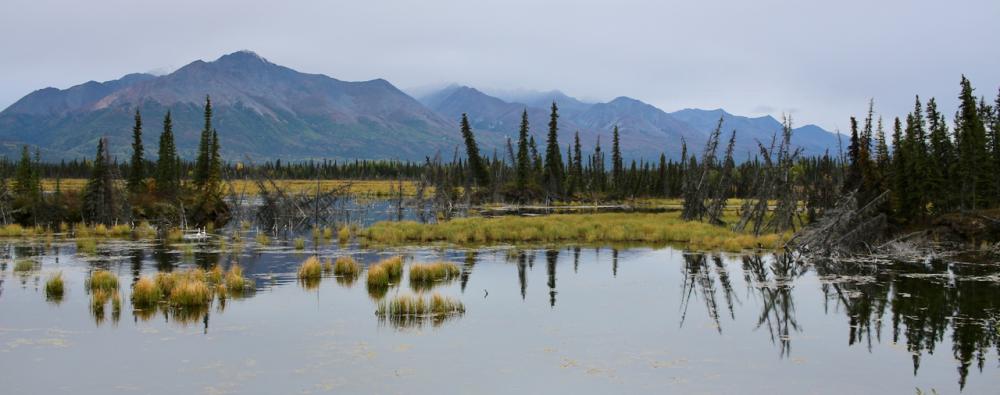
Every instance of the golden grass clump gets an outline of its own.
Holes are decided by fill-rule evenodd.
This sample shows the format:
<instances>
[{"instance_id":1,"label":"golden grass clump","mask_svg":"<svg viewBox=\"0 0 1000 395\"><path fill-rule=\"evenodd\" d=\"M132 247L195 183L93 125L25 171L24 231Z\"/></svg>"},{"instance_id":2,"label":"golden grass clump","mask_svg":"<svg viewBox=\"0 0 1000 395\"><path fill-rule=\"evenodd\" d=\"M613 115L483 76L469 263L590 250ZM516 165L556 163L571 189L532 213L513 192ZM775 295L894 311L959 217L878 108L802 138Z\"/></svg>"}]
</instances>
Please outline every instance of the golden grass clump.
<instances>
[{"instance_id":1,"label":"golden grass clump","mask_svg":"<svg viewBox=\"0 0 1000 395\"><path fill-rule=\"evenodd\" d=\"M172 305L181 307L205 305L212 301L213 293L205 281L200 281L196 278L185 276L176 283L169 295L169 300Z\"/></svg>"},{"instance_id":2,"label":"golden grass clump","mask_svg":"<svg viewBox=\"0 0 1000 395\"><path fill-rule=\"evenodd\" d=\"M458 277L460 270L457 264L446 262L433 262L435 263L414 264L410 267L409 278L411 284L417 284L428 285L435 282L451 280Z\"/></svg>"},{"instance_id":3,"label":"golden grass clump","mask_svg":"<svg viewBox=\"0 0 1000 395\"><path fill-rule=\"evenodd\" d=\"M386 301L382 301L378 303L375 314L381 320L388 320L396 326L418 325L428 320L439 323L449 318L464 314L466 307L458 300L435 293L428 299L418 295L401 295Z\"/></svg>"},{"instance_id":4,"label":"golden grass clump","mask_svg":"<svg viewBox=\"0 0 1000 395\"><path fill-rule=\"evenodd\" d=\"M322 230L322 237L325 239L332 239L333 235L333 228L329 226L324 226Z\"/></svg>"},{"instance_id":5,"label":"golden grass clump","mask_svg":"<svg viewBox=\"0 0 1000 395\"><path fill-rule=\"evenodd\" d=\"M49 276L50 277L46 280L45 289L46 299L58 301L61 300L64 294L64 281L62 276L62 272L56 272Z\"/></svg>"},{"instance_id":6,"label":"golden grass clump","mask_svg":"<svg viewBox=\"0 0 1000 395\"><path fill-rule=\"evenodd\" d=\"M349 241L351 234L351 229L346 224L339 229L338 234L338 239L340 244L345 244Z\"/></svg>"},{"instance_id":7,"label":"golden grass clump","mask_svg":"<svg viewBox=\"0 0 1000 395\"><path fill-rule=\"evenodd\" d=\"M305 239L301 237L299 237L294 239L294 248L297 250L304 250L305 248Z\"/></svg>"},{"instance_id":8,"label":"golden grass clump","mask_svg":"<svg viewBox=\"0 0 1000 395\"><path fill-rule=\"evenodd\" d=\"M361 267L356 260L348 256L341 256L336 259L333 265L332 271L336 276L355 277L361 273Z\"/></svg>"},{"instance_id":9,"label":"golden grass clump","mask_svg":"<svg viewBox=\"0 0 1000 395\"><path fill-rule=\"evenodd\" d=\"M216 264L211 269L206 272L206 280L211 284L221 284L223 281L225 275L224 271L220 265Z\"/></svg>"},{"instance_id":10,"label":"golden grass clump","mask_svg":"<svg viewBox=\"0 0 1000 395\"><path fill-rule=\"evenodd\" d=\"M183 240L183 235L184 235L182 230L178 228L172 228L167 231L166 236L166 240L170 242L179 242Z\"/></svg>"},{"instance_id":11,"label":"golden grass clump","mask_svg":"<svg viewBox=\"0 0 1000 395\"><path fill-rule=\"evenodd\" d=\"M315 256L309 256L300 266L298 272L298 279L318 279L322 277L322 265L320 259Z\"/></svg>"},{"instance_id":12,"label":"golden grass clump","mask_svg":"<svg viewBox=\"0 0 1000 395\"><path fill-rule=\"evenodd\" d=\"M244 276L242 267L234 264L230 268L225 277L225 285L229 292L232 293L242 292L246 290L250 284L250 283Z\"/></svg>"},{"instance_id":13,"label":"golden grass clump","mask_svg":"<svg viewBox=\"0 0 1000 395\"><path fill-rule=\"evenodd\" d=\"M367 277L367 285L371 294L376 297L381 297L391 284L397 283L402 276L403 260L403 256L395 256L385 259L369 267Z\"/></svg>"},{"instance_id":14,"label":"golden grass clump","mask_svg":"<svg viewBox=\"0 0 1000 395\"><path fill-rule=\"evenodd\" d=\"M131 298L133 305L142 309L153 307L163 298L163 293L155 280L149 277L143 277L139 278L133 286Z\"/></svg>"},{"instance_id":15,"label":"golden grass clump","mask_svg":"<svg viewBox=\"0 0 1000 395\"><path fill-rule=\"evenodd\" d=\"M109 293L112 291L117 290L119 285L118 278L114 273L106 270L96 270L91 274L90 278L87 282L87 288L94 292L103 290Z\"/></svg>"}]
</instances>

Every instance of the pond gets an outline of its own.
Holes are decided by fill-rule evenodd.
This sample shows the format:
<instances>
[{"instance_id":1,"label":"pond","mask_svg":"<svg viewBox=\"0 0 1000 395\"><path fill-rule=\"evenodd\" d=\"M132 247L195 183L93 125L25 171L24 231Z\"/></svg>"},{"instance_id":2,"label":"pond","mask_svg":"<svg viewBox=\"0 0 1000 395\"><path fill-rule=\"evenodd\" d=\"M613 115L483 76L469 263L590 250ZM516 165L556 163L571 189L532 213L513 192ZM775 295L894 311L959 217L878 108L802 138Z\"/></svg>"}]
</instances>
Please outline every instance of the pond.
<instances>
[{"instance_id":1,"label":"pond","mask_svg":"<svg viewBox=\"0 0 1000 395\"><path fill-rule=\"evenodd\" d=\"M997 352L1000 311L1000 273L991 265L930 262L918 264L869 265L853 263L805 265L774 255L701 254L668 247L502 247L471 249L435 247L376 250L337 247L337 242L309 244L303 253L289 246L221 248L215 243L168 247L155 243L107 241L91 254L78 254L74 241L4 240L0 287L0 392L7 394L219 393L628 393L651 392L704 393L911 393L918 391L995 393L1000 381ZM324 258L351 255L365 267L392 255L404 255L407 269L416 262L449 261L457 263L461 273L452 281L439 283L430 291L461 301L466 311L443 319L401 321L376 317L378 295L367 290L364 273L354 283L325 275L318 285L304 286L295 277L299 264L314 253ZM128 302L132 284L138 276L237 262L256 284L255 293L219 301L202 311L145 313ZM107 269L118 275L124 302L119 312L94 313L85 284L92 270ZM59 301L46 299L45 278L57 271L65 278L65 294ZM405 279L389 289L385 298L416 293ZM30 271L15 271L15 262L29 257L36 263Z\"/></svg>"}]
</instances>

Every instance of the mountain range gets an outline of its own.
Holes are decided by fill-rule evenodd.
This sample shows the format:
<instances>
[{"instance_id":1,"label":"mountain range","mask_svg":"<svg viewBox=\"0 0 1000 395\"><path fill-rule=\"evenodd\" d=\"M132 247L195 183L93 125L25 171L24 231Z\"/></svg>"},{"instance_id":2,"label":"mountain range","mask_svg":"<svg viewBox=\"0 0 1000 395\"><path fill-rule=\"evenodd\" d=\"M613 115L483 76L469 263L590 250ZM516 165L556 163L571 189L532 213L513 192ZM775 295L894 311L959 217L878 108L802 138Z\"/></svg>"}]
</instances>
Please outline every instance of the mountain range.
<instances>
[{"instance_id":1,"label":"mountain range","mask_svg":"<svg viewBox=\"0 0 1000 395\"><path fill-rule=\"evenodd\" d=\"M549 120L549 108L554 101L559 107L560 144L567 148L578 131L585 150L590 150L600 138L603 149L610 150L612 128L619 126L624 157L655 159L663 152L673 159L679 158L682 138L697 153L721 116L725 133L737 129L736 152L744 157L757 152L757 141L766 143L781 130L781 123L769 116L753 118L734 115L721 110L686 109L669 113L635 99L622 96L605 103L586 103L556 91L542 92L526 91L493 96L471 87L452 85L414 99L384 79L356 82L343 81L323 75L303 73L272 63L251 51L237 51L209 62L197 60L167 75L130 74L113 81L85 83L65 89L47 88L32 92L0 112L0 153L12 158L25 144L40 148L44 160L91 157L99 138L108 137L112 154L124 159L130 153L132 118L137 108L143 113L146 151L155 153L164 113L171 111L179 153L188 159L194 156L202 123L202 108L206 95L212 96L215 127L219 132L223 156L228 160L381 159L419 160L440 153L447 161L462 143L457 123L463 113L467 113L483 153L504 155L507 137L516 139L522 111L528 112L531 131L539 145L544 144ZM838 136L811 124L794 129L793 142L808 156L838 149Z\"/></svg>"}]
</instances>

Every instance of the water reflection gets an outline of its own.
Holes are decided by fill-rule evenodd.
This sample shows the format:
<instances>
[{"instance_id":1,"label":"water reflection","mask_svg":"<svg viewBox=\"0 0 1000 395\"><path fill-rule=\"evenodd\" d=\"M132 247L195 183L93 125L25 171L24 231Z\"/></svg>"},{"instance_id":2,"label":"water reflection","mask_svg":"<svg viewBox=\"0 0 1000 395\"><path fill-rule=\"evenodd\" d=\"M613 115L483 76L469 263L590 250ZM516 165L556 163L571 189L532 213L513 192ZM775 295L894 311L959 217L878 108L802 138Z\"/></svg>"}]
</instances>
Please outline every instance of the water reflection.
<instances>
[{"instance_id":1,"label":"water reflection","mask_svg":"<svg viewBox=\"0 0 1000 395\"><path fill-rule=\"evenodd\" d=\"M370 266L389 253L407 255L405 271L415 262L460 261L457 281L442 281L426 284L402 284L407 272L383 286L352 287L365 273L298 280L298 285L310 292L321 290L311 300L336 292L337 300L345 300L345 295L360 295L365 322L400 329L426 326L439 327L464 315L372 315L393 289L427 298L429 291L461 296L477 315L502 310L510 322L533 319L536 306L565 320L577 320L581 305L627 309L629 300L604 302L608 293L635 286L643 300L679 309L661 326L682 328L715 338L736 337L749 342L759 339L767 350L776 350L778 360L807 355L804 337L821 324L833 331L853 349L876 353L898 344L906 349L914 377L921 374L921 365L937 353L945 355L960 389L967 387L971 371L985 372L1000 349L1000 269L990 265L942 263L876 265L845 261L804 264L788 254L735 256L643 249L542 247L493 250L414 249L399 251L349 250L365 266ZM190 255L168 244L111 244L100 247L96 255L77 255L69 242L47 248L42 244L16 243L0 248L0 295L40 292L49 273L64 270L71 279L68 299L50 310L88 309L91 323L109 330L121 325L120 316L132 314L134 324L166 322L208 333L211 321L224 323L233 303L246 303L246 312L254 313L256 293L223 293L204 306L174 308L165 303L138 309L129 303L132 286L140 277L198 268L209 269L220 262L239 263L256 289L274 291L263 293L284 303L299 303L295 272L303 257L289 248L248 249L232 254L212 243L195 245ZM110 270L125 279L119 293L81 293L84 275L95 267ZM19 258L37 261L36 268L23 274L8 271ZM315 254L329 259L346 253L336 245L316 246ZM9 275L25 287L3 290ZM535 259L544 259L544 270L532 271ZM478 290L490 287L489 299L478 298ZM846 348L840 342L823 347ZM619 262L628 268L619 272ZM518 303L505 306L512 299Z\"/></svg>"}]
</instances>

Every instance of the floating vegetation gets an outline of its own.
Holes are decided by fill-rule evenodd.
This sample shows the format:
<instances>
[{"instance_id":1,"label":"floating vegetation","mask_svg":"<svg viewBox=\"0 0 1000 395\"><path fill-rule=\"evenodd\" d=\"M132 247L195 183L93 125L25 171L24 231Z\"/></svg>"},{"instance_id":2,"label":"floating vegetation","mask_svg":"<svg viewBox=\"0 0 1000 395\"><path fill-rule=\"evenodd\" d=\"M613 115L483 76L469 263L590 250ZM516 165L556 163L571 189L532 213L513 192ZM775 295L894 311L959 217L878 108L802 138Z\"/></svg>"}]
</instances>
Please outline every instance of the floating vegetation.
<instances>
[{"instance_id":1,"label":"floating vegetation","mask_svg":"<svg viewBox=\"0 0 1000 395\"><path fill-rule=\"evenodd\" d=\"M305 248L305 239L301 237L299 237L294 239L294 248L297 250L304 250Z\"/></svg>"},{"instance_id":2,"label":"floating vegetation","mask_svg":"<svg viewBox=\"0 0 1000 395\"><path fill-rule=\"evenodd\" d=\"M77 252L85 254L95 254L97 251L97 241L92 238L77 238L76 241Z\"/></svg>"},{"instance_id":3,"label":"floating vegetation","mask_svg":"<svg viewBox=\"0 0 1000 395\"><path fill-rule=\"evenodd\" d=\"M45 289L46 299L58 303L62 300L64 293L64 282L62 272L56 272L49 276L50 277L46 280Z\"/></svg>"},{"instance_id":4,"label":"floating vegetation","mask_svg":"<svg viewBox=\"0 0 1000 395\"><path fill-rule=\"evenodd\" d=\"M366 283L368 288L369 293L374 299L379 299L385 295L391 285L398 283L402 275L403 259L401 256L396 256L382 260L368 268L367 279Z\"/></svg>"},{"instance_id":5,"label":"floating vegetation","mask_svg":"<svg viewBox=\"0 0 1000 395\"><path fill-rule=\"evenodd\" d=\"M157 305L163 297L163 293L155 280L148 277L140 277L133 286L131 297L132 302L135 307L143 310L151 308Z\"/></svg>"},{"instance_id":6,"label":"floating vegetation","mask_svg":"<svg viewBox=\"0 0 1000 395\"><path fill-rule=\"evenodd\" d=\"M255 237L255 241L257 244L259 249L268 246L270 243L270 238L264 233L258 233Z\"/></svg>"},{"instance_id":7,"label":"floating vegetation","mask_svg":"<svg viewBox=\"0 0 1000 395\"><path fill-rule=\"evenodd\" d=\"M458 276L460 272L458 265L448 262L435 262L433 263L423 263L413 264L410 268L410 281L425 282L429 282L446 280L454 278Z\"/></svg>"},{"instance_id":8,"label":"floating vegetation","mask_svg":"<svg viewBox=\"0 0 1000 395\"><path fill-rule=\"evenodd\" d=\"M118 278L114 273L106 270L96 270L91 274L90 278L87 282L87 288L93 292L104 291L110 296L110 292L117 290L119 285Z\"/></svg>"},{"instance_id":9,"label":"floating vegetation","mask_svg":"<svg viewBox=\"0 0 1000 395\"><path fill-rule=\"evenodd\" d=\"M398 327L417 326L429 321L437 325L448 319L462 315L465 311L464 305L458 300L435 293L428 300L419 295L399 295L387 301L380 301L375 312L380 321L388 321Z\"/></svg>"},{"instance_id":10,"label":"floating vegetation","mask_svg":"<svg viewBox=\"0 0 1000 395\"><path fill-rule=\"evenodd\" d=\"M175 283L169 295L169 303L173 306L179 307L200 306L209 304L213 298L213 294L206 281L200 281L196 278L192 277L184 277Z\"/></svg>"},{"instance_id":11,"label":"floating vegetation","mask_svg":"<svg viewBox=\"0 0 1000 395\"><path fill-rule=\"evenodd\" d=\"M22 259L17 261L16 262L13 271L19 273L24 273L34 271L37 265L37 262L31 259Z\"/></svg>"},{"instance_id":12,"label":"floating vegetation","mask_svg":"<svg viewBox=\"0 0 1000 395\"><path fill-rule=\"evenodd\" d=\"M460 244L573 242L588 243L625 242L656 243L685 243L692 249L719 249L735 251L757 248L771 249L780 247L781 235L773 234L758 236L735 232L726 228L695 221L684 221L675 213L602 213L598 214L558 214L535 217L518 217L512 216L492 218L461 218L439 223L423 224L411 221L393 222L379 222L362 232L362 236L375 242L387 244L422 243L439 241Z\"/></svg>"},{"instance_id":13,"label":"floating vegetation","mask_svg":"<svg viewBox=\"0 0 1000 395\"><path fill-rule=\"evenodd\" d=\"M318 279L322 277L322 265L319 258L315 256L309 256L300 266L298 270L298 279Z\"/></svg>"},{"instance_id":14,"label":"floating vegetation","mask_svg":"<svg viewBox=\"0 0 1000 395\"><path fill-rule=\"evenodd\" d=\"M347 244L349 240L351 235L351 230L349 226L345 225L339 229L338 234L338 240L341 245Z\"/></svg>"}]
</instances>

